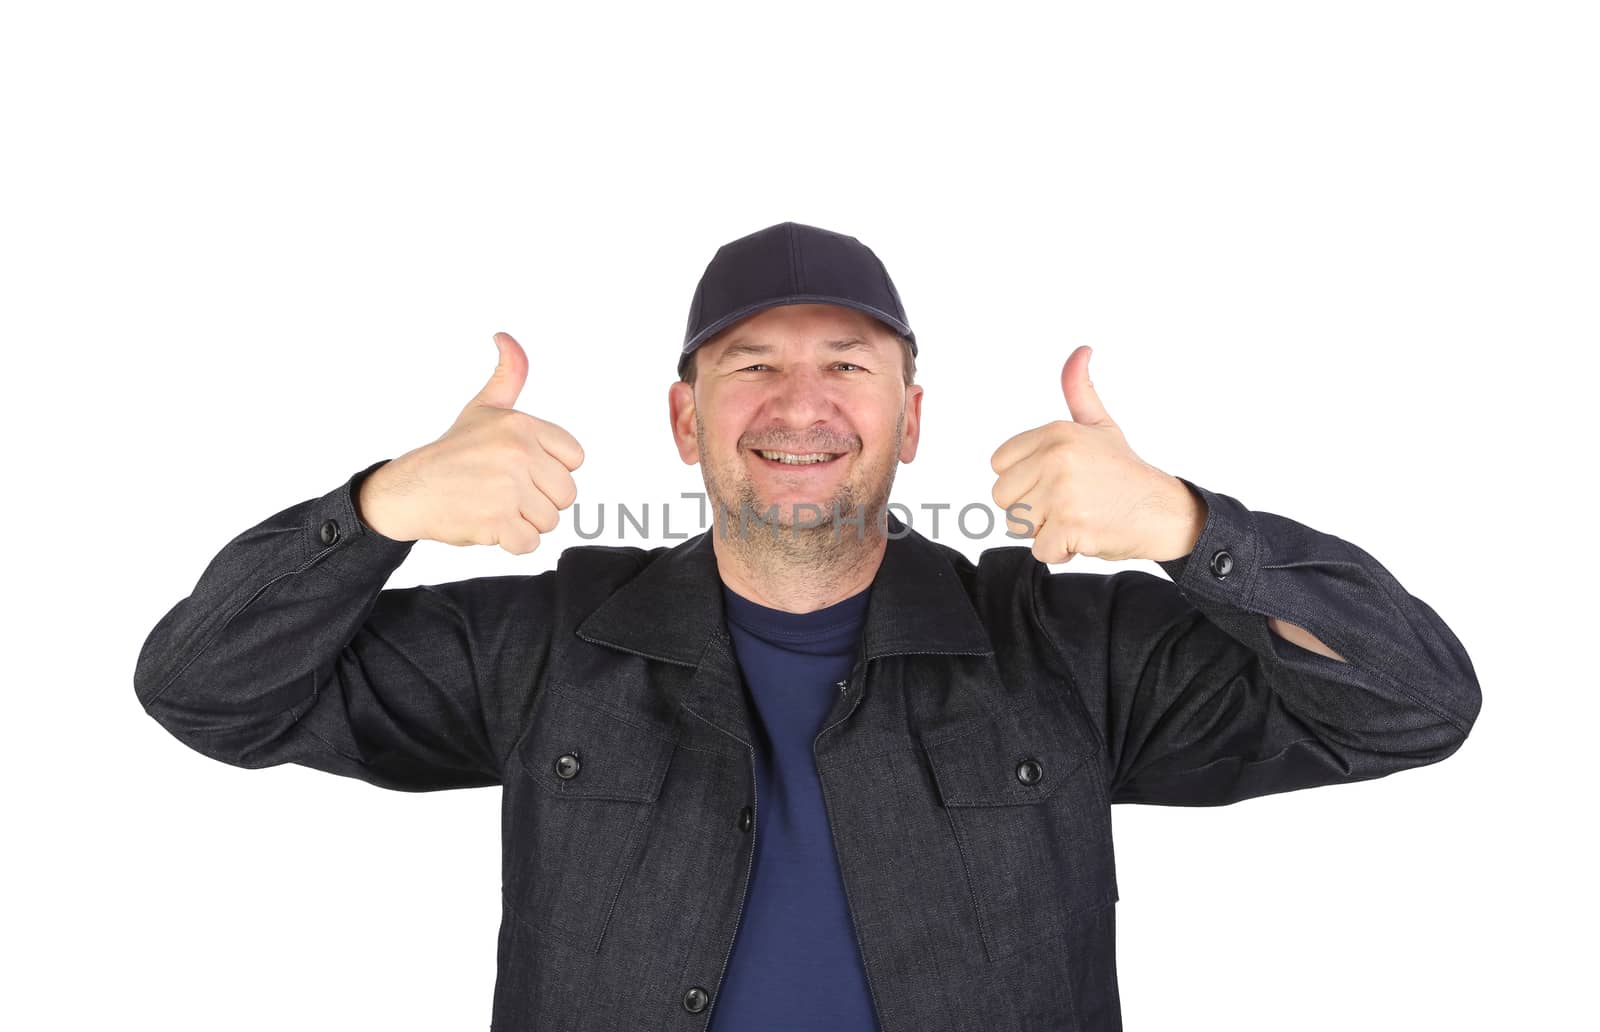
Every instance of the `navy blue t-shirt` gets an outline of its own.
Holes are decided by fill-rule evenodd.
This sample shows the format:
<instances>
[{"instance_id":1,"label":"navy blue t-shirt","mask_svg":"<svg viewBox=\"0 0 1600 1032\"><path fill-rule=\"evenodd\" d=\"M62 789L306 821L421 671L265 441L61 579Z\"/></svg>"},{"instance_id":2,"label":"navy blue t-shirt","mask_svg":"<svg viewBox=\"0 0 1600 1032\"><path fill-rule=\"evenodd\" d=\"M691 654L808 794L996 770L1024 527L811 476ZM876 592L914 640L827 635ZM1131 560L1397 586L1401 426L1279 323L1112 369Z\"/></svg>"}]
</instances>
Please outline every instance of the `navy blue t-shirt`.
<instances>
[{"instance_id":1,"label":"navy blue t-shirt","mask_svg":"<svg viewBox=\"0 0 1600 1032\"><path fill-rule=\"evenodd\" d=\"M724 588L725 612L738 663L760 719L756 729L756 836L750 886L711 1025L719 1032L878 1032L873 1008L843 886L811 745L855 664L870 588L825 609L799 614L770 609Z\"/></svg>"}]
</instances>

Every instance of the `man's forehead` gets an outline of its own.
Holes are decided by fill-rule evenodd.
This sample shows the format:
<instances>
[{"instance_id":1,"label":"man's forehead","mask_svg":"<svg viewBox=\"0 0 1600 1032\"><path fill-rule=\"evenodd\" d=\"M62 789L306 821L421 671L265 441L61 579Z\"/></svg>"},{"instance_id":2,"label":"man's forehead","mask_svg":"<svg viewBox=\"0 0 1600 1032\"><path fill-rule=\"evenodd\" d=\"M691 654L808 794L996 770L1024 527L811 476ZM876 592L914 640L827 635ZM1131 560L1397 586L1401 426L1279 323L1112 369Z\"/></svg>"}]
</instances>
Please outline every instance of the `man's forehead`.
<instances>
[{"instance_id":1,"label":"man's forehead","mask_svg":"<svg viewBox=\"0 0 1600 1032\"><path fill-rule=\"evenodd\" d=\"M783 345L768 338L756 338L744 335L734 335L714 354L719 361L753 355L769 355L780 349ZM824 336L812 342L815 348L833 353L853 351L874 354L879 353L880 349L876 341L853 334L840 336Z\"/></svg>"}]
</instances>

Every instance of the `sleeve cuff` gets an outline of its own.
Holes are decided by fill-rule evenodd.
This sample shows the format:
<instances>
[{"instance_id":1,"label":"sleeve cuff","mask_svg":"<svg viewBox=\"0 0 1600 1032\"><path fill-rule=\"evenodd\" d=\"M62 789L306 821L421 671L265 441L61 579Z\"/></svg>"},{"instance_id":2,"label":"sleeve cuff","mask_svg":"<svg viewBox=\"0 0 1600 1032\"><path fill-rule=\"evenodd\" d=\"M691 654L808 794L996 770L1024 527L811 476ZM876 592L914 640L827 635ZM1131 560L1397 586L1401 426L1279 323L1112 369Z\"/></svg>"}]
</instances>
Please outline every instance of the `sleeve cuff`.
<instances>
[{"instance_id":1,"label":"sleeve cuff","mask_svg":"<svg viewBox=\"0 0 1600 1032\"><path fill-rule=\"evenodd\" d=\"M344 580L374 579L381 583L404 561L416 542L392 539L373 529L360 518L355 502L364 479L389 461L385 458L354 474L336 488L314 501L309 508L304 530L313 562Z\"/></svg>"},{"instance_id":2,"label":"sleeve cuff","mask_svg":"<svg viewBox=\"0 0 1600 1032\"><path fill-rule=\"evenodd\" d=\"M1206 489L1182 477L1177 478L1206 503L1206 521L1193 549L1187 555L1157 562L1186 597L1218 602L1245 609L1253 594L1260 563L1261 544L1254 513L1235 498Z\"/></svg>"}]
</instances>

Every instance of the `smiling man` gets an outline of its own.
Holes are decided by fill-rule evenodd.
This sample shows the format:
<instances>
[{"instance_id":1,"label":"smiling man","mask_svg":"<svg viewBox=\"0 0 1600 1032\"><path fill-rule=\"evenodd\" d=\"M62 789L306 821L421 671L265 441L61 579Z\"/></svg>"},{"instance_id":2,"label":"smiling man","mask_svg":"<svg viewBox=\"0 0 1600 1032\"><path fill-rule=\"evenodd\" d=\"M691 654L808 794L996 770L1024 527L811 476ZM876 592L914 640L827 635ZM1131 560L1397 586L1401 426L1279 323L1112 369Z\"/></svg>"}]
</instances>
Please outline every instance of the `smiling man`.
<instances>
[{"instance_id":1,"label":"smiling man","mask_svg":"<svg viewBox=\"0 0 1600 1032\"><path fill-rule=\"evenodd\" d=\"M807 613L864 590L872 580L887 542L878 520L885 514L898 462L911 462L916 453L923 388L910 382L915 370L911 342L857 309L830 304L794 303L764 309L728 328L684 356L682 379L669 392L672 425L683 461L700 464L716 523L714 542L721 579L740 594L779 609Z\"/></svg>"},{"instance_id":2,"label":"smiling man","mask_svg":"<svg viewBox=\"0 0 1600 1032\"><path fill-rule=\"evenodd\" d=\"M1029 429L969 424L967 432L994 436L992 499L1033 542L986 550L975 560L908 527L886 510L897 465L916 458L924 388L914 383L918 343L884 264L856 238L788 221L722 245L699 280L668 401L672 433L683 461L700 466L716 526L674 547L572 546L545 572L394 589L383 586L419 539L532 551L574 499L583 450L567 430L514 409L529 368L519 343L499 333L500 365L445 435L274 515L231 540L147 638L134 676L139 702L173 735L210 758L248 768L294 763L405 792L497 785L503 789L502 907L491 1027L497 1032L652 1030L1118 1031L1112 804L1213 806L1310 787L1354 783L1441 761L1463 745L1482 703L1469 655L1438 615L1357 545L1160 470L1135 454L1088 379L1089 348L1075 348L1060 370L1065 416ZM1050 570L1078 554L1161 565L1104 575ZM1229 1014L1205 1014L1196 1024L1228 1028Z\"/></svg>"}]
</instances>

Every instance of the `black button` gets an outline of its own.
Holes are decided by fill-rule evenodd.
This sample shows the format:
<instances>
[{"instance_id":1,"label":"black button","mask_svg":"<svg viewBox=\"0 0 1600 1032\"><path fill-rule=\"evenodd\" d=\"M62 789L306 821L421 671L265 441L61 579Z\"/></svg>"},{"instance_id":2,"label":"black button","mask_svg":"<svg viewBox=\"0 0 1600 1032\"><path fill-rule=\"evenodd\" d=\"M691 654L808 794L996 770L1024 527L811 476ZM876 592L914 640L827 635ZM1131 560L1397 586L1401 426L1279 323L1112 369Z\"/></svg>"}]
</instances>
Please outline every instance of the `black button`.
<instances>
[{"instance_id":1,"label":"black button","mask_svg":"<svg viewBox=\"0 0 1600 1032\"><path fill-rule=\"evenodd\" d=\"M709 1002L709 995L703 988L696 986L686 991L682 1000L684 1008L691 1013L698 1014L705 1010Z\"/></svg>"},{"instance_id":2,"label":"black button","mask_svg":"<svg viewBox=\"0 0 1600 1032\"><path fill-rule=\"evenodd\" d=\"M753 825L753 813L752 808L747 806L741 809L738 820L738 828L743 832L749 832Z\"/></svg>"},{"instance_id":3,"label":"black button","mask_svg":"<svg viewBox=\"0 0 1600 1032\"><path fill-rule=\"evenodd\" d=\"M339 528L336 520L331 518L324 521L320 528L320 539L324 545L332 545L339 539Z\"/></svg>"},{"instance_id":4,"label":"black button","mask_svg":"<svg viewBox=\"0 0 1600 1032\"><path fill-rule=\"evenodd\" d=\"M1016 775L1019 781L1026 785L1032 785L1038 783L1042 777L1042 767L1036 759L1030 758L1021 762L1016 769Z\"/></svg>"},{"instance_id":5,"label":"black button","mask_svg":"<svg viewBox=\"0 0 1600 1032\"><path fill-rule=\"evenodd\" d=\"M578 757L574 754L564 754L556 760L554 765L557 776L565 780L569 780L577 775L581 767Z\"/></svg>"},{"instance_id":6,"label":"black button","mask_svg":"<svg viewBox=\"0 0 1600 1032\"><path fill-rule=\"evenodd\" d=\"M1217 579L1224 579L1232 570L1234 563L1231 554L1225 550L1219 550L1213 554L1210 564L1211 571Z\"/></svg>"}]
</instances>

